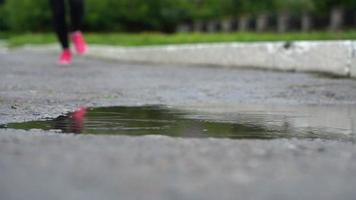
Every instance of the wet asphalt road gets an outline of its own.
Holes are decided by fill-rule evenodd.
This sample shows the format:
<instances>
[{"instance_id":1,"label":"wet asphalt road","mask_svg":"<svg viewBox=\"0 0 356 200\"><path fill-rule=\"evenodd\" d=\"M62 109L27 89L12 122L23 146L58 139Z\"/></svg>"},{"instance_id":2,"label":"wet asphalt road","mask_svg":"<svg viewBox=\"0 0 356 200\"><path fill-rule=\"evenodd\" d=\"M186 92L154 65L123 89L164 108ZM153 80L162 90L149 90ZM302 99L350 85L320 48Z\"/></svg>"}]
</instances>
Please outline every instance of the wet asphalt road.
<instances>
[{"instance_id":1,"label":"wet asphalt road","mask_svg":"<svg viewBox=\"0 0 356 200\"><path fill-rule=\"evenodd\" d=\"M281 140L266 141L213 139L181 139L158 136L135 137L119 136L94 136L62 135L34 130L30 132L0 129L0 199L8 200L29 199L163 199L244 199L248 200L263 199L356 199L356 147L353 143L333 141ZM200 107L235 105L331 105L356 104L356 81L348 79L334 79L308 74L228 69L230 68L130 64L89 58L76 59L72 66L60 67L53 64L57 56L51 53L17 50L9 53L0 51L0 124L49 117L54 117L82 106L112 106L164 104L174 107Z\"/></svg>"}]
</instances>

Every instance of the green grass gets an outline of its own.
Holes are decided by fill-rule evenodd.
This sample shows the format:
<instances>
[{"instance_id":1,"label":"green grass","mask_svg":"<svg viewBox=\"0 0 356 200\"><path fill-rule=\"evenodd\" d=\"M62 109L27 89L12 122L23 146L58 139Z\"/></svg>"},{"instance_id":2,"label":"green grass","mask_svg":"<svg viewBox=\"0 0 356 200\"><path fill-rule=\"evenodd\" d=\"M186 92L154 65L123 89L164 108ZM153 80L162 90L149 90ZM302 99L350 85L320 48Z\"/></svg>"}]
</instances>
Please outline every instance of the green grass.
<instances>
[{"instance_id":1,"label":"green grass","mask_svg":"<svg viewBox=\"0 0 356 200\"><path fill-rule=\"evenodd\" d=\"M225 42L246 42L269 41L287 41L310 40L343 40L347 39L352 40L356 39L356 31L346 31L337 33L329 32L294 33L276 34L278 33L253 33L249 32L245 33L217 33L213 34L203 33L188 33L172 34L150 33L131 34L123 33L90 33L86 34L86 38L89 43L94 44L119 45L120 46L141 46L156 45L177 44L200 43ZM5 33L0 34L0 38L4 39L11 46L19 46L27 44L47 44L56 42L56 39L53 33L21 34L16 34Z\"/></svg>"}]
</instances>

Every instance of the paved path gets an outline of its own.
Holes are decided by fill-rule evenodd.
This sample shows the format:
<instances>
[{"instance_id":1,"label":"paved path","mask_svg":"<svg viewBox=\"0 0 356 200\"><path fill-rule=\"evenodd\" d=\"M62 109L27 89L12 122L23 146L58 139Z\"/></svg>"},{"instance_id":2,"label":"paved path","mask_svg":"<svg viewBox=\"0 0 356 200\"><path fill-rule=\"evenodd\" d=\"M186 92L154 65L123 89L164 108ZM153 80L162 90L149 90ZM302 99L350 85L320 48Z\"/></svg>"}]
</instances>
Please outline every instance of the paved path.
<instances>
[{"instance_id":1,"label":"paved path","mask_svg":"<svg viewBox=\"0 0 356 200\"><path fill-rule=\"evenodd\" d=\"M151 136L135 138L122 136L86 136L60 135L35 130L29 132L9 130L0 130L0 199L156 199L202 199L272 199L355 199L356 149L354 144L334 141L278 140L271 141L199 139L177 139L165 137ZM356 81L348 79L334 79L313 75L207 67L177 66L155 66L90 59L77 59L71 67L60 67L53 64L56 56L49 53L19 50L11 52L0 52L0 123L37 119L45 117L53 117L76 108L81 105L93 106L161 104L177 107L202 107L234 105L302 105L306 104L325 105L356 105Z\"/></svg>"}]
</instances>

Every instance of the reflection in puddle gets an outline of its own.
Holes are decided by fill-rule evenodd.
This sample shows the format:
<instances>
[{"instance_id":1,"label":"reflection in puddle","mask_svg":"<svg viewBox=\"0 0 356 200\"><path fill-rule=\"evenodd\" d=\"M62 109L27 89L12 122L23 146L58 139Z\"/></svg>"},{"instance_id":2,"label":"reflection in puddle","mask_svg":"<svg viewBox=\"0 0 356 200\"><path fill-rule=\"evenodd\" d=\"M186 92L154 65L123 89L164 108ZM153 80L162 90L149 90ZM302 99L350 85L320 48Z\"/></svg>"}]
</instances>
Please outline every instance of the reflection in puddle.
<instances>
[{"instance_id":1,"label":"reflection in puddle","mask_svg":"<svg viewBox=\"0 0 356 200\"><path fill-rule=\"evenodd\" d=\"M195 138L206 137L242 139L275 139L279 138L322 139L328 139L354 141L355 137L355 130L353 125L356 124L354 116L350 115L346 117L350 123L339 123L334 120L328 121L330 114L338 114L333 112L318 114L315 110L307 108L308 113L299 108L294 108L294 111L285 112L284 108L269 110L265 110L261 109L257 111L239 110L227 112L206 112L197 110L196 112L171 109L161 106L145 106L141 107L118 107L96 108L81 108L74 112L57 118L45 121L36 121L21 123L13 123L3 126L3 128L21 129L28 130L34 129L51 130L57 130L63 133L90 134L105 135L129 135L133 136L152 135L164 135L176 137L191 137ZM347 113L354 113L347 108ZM334 109L337 111L343 110L341 109Z\"/></svg>"}]
</instances>

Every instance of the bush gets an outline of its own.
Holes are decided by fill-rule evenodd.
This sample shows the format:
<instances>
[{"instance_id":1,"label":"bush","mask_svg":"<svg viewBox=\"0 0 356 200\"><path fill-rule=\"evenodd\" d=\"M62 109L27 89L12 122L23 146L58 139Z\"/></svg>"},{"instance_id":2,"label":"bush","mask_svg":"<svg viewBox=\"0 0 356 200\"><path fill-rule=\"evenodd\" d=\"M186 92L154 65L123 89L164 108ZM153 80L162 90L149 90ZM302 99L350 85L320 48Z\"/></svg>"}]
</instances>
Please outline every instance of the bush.
<instances>
[{"instance_id":1,"label":"bush","mask_svg":"<svg viewBox=\"0 0 356 200\"><path fill-rule=\"evenodd\" d=\"M0 3L0 32L5 30L9 30L8 29L5 18L6 18L4 10L4 8L3 4Z\"/></svg>"},{"instance_id":2,"label":"bush","mask_svg":"<svg viewBox=\"0 0 356 200\"><path fill-rule=\"evenodd\" d=\"M4 17L9 27L13 31L39 31L48 30L51 25L51 15L48 3L48 0L6 0L4 7L4 11L5 17Z\"/></svg>"},{"instance_id":3,"label":"bush","mask_svg":"<svg viewBox=\"0 0 356 200\"><path fill-rule=\"evenodd\" d=\"M121 30L130 31L157 30L172 31L179 22L188 18L188 10L189 0L102 0L86 0L86 7L85 28L92 31L114 31ZM3 13L0 6L0 16L9 26L10 30L15 31L42 31L51 29L52 26L51 13L48 0L5 0L4 11Z\"/></svg>"},{"instance_id":4,"label":"bush","mask_svg":"<svg viewBox=\"0 0 356 200\"><path fill-rule=\"evenodd\" d=\"M187 21L202 20L227 17L234 17L246 14L256 14L260 12L278 12L286 10L299 13L303 11L315 12L318 15L327 15L332 6L343 6L349 9L356 9L356 0L86 0L86 6L85 29L92 31L161 31L170 32L174 30L177 24ZM12 31L32 31L36 32L50 30L52 26L51 13L48 0L0 0L0 30L7 28Z\"/></svg>"}]
</instances>

